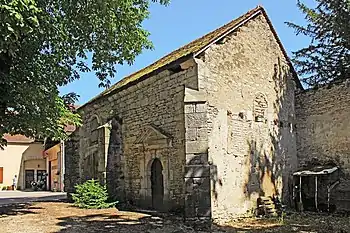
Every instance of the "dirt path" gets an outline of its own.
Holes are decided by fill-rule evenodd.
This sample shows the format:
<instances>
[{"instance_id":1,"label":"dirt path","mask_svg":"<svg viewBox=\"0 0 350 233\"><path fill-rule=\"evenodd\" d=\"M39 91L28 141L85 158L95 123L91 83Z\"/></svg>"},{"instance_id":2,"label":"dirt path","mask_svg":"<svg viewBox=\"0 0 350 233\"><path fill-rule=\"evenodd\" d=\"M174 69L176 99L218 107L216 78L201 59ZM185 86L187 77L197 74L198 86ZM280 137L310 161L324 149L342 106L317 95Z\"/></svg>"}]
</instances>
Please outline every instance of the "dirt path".
<instances>
[{"instance_id":1,"label":"dirt path","mask_svg":"<svg viewBox=\"0 0 350 233\"><path fill-rule=\"evenodd\" d=\"M51 192L39 191L35 192L17 191L1 191L0 194L0 207L4 205L5 205L20 203L38 202L43 201L53 201L66 199L67 197L66 193L56 192Z\"/></svg>"},{"instance_id":2,"label":"dirt path","mask_svg":"<svg viewBox=\"0 0 350 233\"><path fill-rule=\"evenodd\" d=\"M95 210L86 210L75 208L70 203L54 202L39 202L41 203L23 204L18 204L10 206L4 206L0 207L0 233L61 233L105 233L109 232L120 233L187 233L201 232L185 226L180 219L165 219L142 213L119 211L115 209ZM275 220L266 220L247 219L231 223L224 227L213 226L212 232L239 232L243 233L250 232L272 232L285 233L289 232L302 233L350 233L350 218L324 215L294 214L287 217L283 223Z\"/></svg>"}]
</instances>

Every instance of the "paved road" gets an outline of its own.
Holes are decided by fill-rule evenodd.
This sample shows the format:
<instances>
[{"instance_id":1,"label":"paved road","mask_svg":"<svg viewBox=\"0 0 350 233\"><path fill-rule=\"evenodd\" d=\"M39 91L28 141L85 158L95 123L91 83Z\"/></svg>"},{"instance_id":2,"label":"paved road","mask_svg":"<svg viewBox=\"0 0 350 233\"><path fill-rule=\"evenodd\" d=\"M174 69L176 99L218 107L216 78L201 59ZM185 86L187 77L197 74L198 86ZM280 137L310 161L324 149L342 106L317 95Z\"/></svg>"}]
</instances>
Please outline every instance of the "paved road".
<instances>
[{"instance_id":1,"label":"paved road","mask_svg":"<svg viewBox=\"0 0 350 233\"><path fill-rule=\"evenodd\" d=\"M11 191L0 191L0 206L8 205L11 204L24 203L40 201L50 201L61 200L67 198L66 193L58 192L44 192L40 191L36 192Z\"/></svg>"}]
</instances>

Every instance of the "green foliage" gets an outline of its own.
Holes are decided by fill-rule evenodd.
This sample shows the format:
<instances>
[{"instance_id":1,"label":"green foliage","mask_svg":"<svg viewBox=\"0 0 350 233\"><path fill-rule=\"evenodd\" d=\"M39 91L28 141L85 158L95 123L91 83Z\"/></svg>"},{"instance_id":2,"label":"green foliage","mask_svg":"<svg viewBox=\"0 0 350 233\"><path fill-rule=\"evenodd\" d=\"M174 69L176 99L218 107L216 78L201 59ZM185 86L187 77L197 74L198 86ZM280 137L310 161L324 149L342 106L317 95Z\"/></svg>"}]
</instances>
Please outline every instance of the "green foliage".
<instances>
[{"instance_id":1,"label":"green foliage","mask_svg":"<svg viewBox=\"0 0 350 233\"><path fill-rule=\"evenodd\" d=\"M299 50L293 53L294 55L293 61L296 66L297 70L302 77L302 81L309 86L315 86L319 84L329 83L336 80L350 79L350 0L316 0L317 6L313 9L298 1L298 6L308 22L307 26L300 26L293 23L286 23L295 30L297 35L302 34L312 38L311 43L308 47Z\"/></svg>"},{"instance_id":2,"label":"green foliage","mask_svg":"<svg viewBox=\"0 0 350 233\"><path fill-rule=\"evenodd\" d=\"M86 183L80 184L75 186L76 190L76 193L71 195L75 205L81 208L92 209L98 209L109 208L115 206L117 202L108 203L107 201L108 199L108 195L106 187L101 185L98 181L92 179L85 182Z\"/></svg>"},{"instance_id":3,"label":"green foliage","mask_svg":"<svg viewBox=\"0 0 350 233\"><path fill-rule=\"evenodd\" d=\"M142 50L152 48L152 44L148 39L149 33L142 28L142 23L149 15L149 6L151 2L157 2L161 4L168 4L169 0L62 0L0 0L0 139L4 133L19 133L28 136L64 137L63 125L67 124L80 125L80 119L78 115L72 112L68 105L63 105L67 96L59 96L58 88L80 78L82 72L93 71L101 82L99 86L106 87L110 85L110 78L114 77L117 64L132 64L136 56L140 54ZM91 65L87 64L88 58L87 54L91 54Z\"/></svg>"}]
</instances>

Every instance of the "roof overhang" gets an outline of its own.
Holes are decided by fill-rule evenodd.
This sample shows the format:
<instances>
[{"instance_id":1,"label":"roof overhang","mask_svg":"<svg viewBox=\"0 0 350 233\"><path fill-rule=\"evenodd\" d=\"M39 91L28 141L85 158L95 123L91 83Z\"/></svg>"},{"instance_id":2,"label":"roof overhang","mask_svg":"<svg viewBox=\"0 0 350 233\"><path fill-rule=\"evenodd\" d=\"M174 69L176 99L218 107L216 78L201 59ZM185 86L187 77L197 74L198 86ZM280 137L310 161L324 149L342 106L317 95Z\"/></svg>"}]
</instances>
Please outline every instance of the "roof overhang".
<instances>
[{"instance_id":1,"label":"roof overhang","mask_svg":"<svg viewBox=\"0 0 350 233\"><path fill-rule=\"evenodd\" d=\"M298 171L293 173L294 176L311 176L324 175L328 175L333 173L339 169L340 168L333 166L335 167L333 167L318 166L311 169L306 169Z\"/></svg>"}]
</instances>

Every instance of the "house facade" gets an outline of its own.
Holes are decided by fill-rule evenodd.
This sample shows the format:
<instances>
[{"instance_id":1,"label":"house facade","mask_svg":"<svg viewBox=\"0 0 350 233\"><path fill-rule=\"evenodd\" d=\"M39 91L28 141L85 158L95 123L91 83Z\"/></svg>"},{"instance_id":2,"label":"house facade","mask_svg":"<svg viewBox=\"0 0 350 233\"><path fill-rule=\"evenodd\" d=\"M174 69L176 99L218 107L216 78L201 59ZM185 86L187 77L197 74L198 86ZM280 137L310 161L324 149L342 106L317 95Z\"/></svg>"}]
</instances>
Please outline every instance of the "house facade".
<instances>
[{"instance_id":1,"label":"house facade","mask_svg":"<svg viewBox=\"0 0 350 233\"><path fill-rule=\"evenodd\" d=\"M44 158L46 159L47 175L47 190L51 191L55 191L62 192L66 189L64 188L65 168L65 140L54 140L51 138L47 138L45 142L44 149ZM69 135L76 130L75 126L71 125L67 125L64 129L65 133Z\"/></svg>"},{"instance_id":2,"label":"house facade","mask_svg":"<svg viewBox=\"0 0 350 233\"><path fill-rule=\"evenodd\" d=\"M63 154L64 150L62 149L64 145L63 146L63 142L61 142L50 146L49 146L45 149L44 154L44 158L46 159L47 175L47 190L52 191L58 191L60 192L64 190L64 168L63 163L64 165Z\"/></svg>"},{"instance_id":3,"label":"house facade","mask_svg":"<svg viewBox=\"0 0 350 233\"><path fill-rule=\"evenodd\" d=\"M22 135L10 135L6 134L3 138L7 140L7 146L2 150L0 150L0 179L0 184L1 190L10 189L13 184L13 180L16 175L17 179L17 189L22 190L31 188L31 182L36 181L42 177L46 172L46 165L45 160L43 157L43 143L34 140L26 137Z\"/></svg>"},{"instance_id":4,"label":"house facade","mask_svg":"<svg viewBox=\"0 0 350 233\"><path fill-rule=\"evenodd\" d=\"M224 222L231 218L247 214L256 207L257 198L261 196L276 196L290 203L292 185L291 174L298 167L295 128L295 117L294 92L301 86L288 58L263 8L258 7L218 29L165 56L151 65L125 78L78 109L84 121L83 125L72 136L70 141L66 143L66 165L65 184L67 192L73 192L75 184L88 179L94 178L106 183L109 193L119 201L157 210L181 212L188 218L211 218L218 222Z\"/></svg>"}]
</instances>

